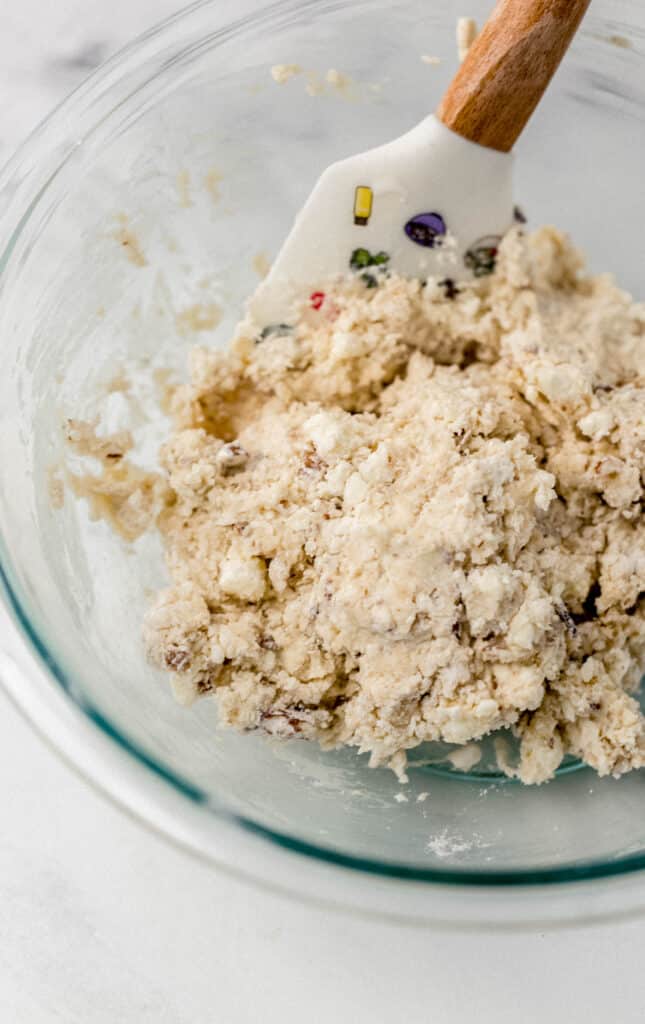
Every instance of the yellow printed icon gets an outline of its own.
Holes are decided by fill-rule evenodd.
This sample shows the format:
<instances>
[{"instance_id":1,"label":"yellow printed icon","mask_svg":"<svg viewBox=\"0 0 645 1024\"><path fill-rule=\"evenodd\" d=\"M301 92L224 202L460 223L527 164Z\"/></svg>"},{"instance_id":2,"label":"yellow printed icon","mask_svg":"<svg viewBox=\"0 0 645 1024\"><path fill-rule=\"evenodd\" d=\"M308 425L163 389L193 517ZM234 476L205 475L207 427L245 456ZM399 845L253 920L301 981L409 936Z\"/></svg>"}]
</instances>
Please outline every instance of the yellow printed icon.
<instances>
[{"instance_id":1,"label":"yellow printed icon","mask_svg":"<svg viewBox=\"0 0 645 1024\"><path fill-rule=\"evenodd\" d=\"M367 186L358 186L355 191L354 214L354 223L357 225L367 225L372 212L373 198L373 192L371 188Z\"/></svg>"}]
</instances>

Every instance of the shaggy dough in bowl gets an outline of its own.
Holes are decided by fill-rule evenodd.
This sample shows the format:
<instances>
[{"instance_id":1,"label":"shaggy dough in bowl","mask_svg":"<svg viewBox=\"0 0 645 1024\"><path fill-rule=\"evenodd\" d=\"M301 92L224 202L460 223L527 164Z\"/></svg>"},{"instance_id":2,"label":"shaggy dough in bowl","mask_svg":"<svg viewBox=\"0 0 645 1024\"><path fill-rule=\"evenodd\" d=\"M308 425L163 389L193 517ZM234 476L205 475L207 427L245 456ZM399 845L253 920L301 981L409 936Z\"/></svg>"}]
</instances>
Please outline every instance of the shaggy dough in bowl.
<instances>
[{"instance_id":1,"label":"shaggy dough in bowl","mask_svg":"<svg viewBox=\"0 0 645 1024\"><path fill-rule=\"evenodd\" d=\"M549 780L567 752L583 759L600 773L619 774L645 763L645 724L634 696L645 661L645 527L642 511L645 458L645 310L604 276L584 277L579 257L560 233L547 227L526 238L516 228L503 240L495 274L455 288L452 281L419 283L379 272L331 282L301 307L295 328L263 331L246 319L226 353L197 349L192 354L191 383L175 395L176 430L161 453L171 495L159 521L173 584L158 597L145 622L146 646L152 661L172 672L180 697L216 693L221 720L237 728L312 739L326 749L348 744L371 753L371 764L389 763L402 777L408 750L429 739L462 744L509 726L520 739L519 777L528 784Z\"/></svg>"}]
</instances>

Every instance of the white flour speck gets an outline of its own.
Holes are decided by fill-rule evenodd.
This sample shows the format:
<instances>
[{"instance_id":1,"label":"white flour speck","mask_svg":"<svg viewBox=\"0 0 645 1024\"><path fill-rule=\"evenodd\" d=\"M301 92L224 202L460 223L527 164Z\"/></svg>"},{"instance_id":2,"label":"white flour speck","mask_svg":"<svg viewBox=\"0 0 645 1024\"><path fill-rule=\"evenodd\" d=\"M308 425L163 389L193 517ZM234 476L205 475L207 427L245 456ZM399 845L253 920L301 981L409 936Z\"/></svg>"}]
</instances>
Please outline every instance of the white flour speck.
<instances>
[{"instance_id":1,"label":"white flour speck","mask_svg":"<svg viewBox=\"0 0 645 1024\"><path fill-rule=\"evenodd\" d=\"M462 835L457 832L451 832L447 827L441 832L431 838L426 845L427 849L441 859L447 858L474 849L482 849L491 844L482 842L481 837L476 834L469 840L465 839Z\"/></svg>"}]
</instances>

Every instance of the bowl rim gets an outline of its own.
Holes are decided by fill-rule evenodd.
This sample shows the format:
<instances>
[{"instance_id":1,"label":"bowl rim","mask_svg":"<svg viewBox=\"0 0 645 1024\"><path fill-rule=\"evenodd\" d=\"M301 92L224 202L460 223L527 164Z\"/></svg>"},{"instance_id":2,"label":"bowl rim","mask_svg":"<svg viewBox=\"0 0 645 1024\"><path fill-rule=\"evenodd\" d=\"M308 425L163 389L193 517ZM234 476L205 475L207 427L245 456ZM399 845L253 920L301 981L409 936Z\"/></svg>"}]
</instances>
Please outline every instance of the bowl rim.
<instances>
[{"instance_id":1,"label":"bowl rim","mask_svg":"<svg viewBox=\"0 0 645 1024\"><path fill-rule=\"evenodd\" d=\"M12 569L12 560L5 539L0 534L0 591L31 651L48 677L54 681L65 696L126 757L134 760L184 798L207 810L209 814L270 842L283 849L338 867L349 868L367 875L447 886L505 889L516 887L531 888L610 878L645 870L645 851L610 860L573 862L551 867L529 867L500 870L424 867L351 855L267 827L228 808L224 801L217 807L211 796L147 753L73 686L64 668L38 630L29 611L29 600ZM42 120L0 170L0 194L12 191L12 185L18 177L23 190L33 175L37 181L41 163L43 138L64 124L64 134L71 146L76 143L74 120L78 110L86 109L105 92L106 82L124 80L127 72L143 62L151 47L158 52L161 45L175 44L177 58L190 51L192 44L179 45L173 35L178 25L186 25L197 15L217 6L219 0L198 0L142 33L102 64ZM7 243L0 255L0 280L8 265L14 248L54 176L48 173L40 186L25 189L31 198L19 209L15 227L9 230ZM302 10L302 0L279 0L273 3L261 0L250 14L227 22L228 31L242 32L257 26L258 22ZM305 6L318 9L320 0L305 0ZM19 174L23 164L28 168L26 175ZM67 150L61 160L61 167L69 155ZM349 7L352 0L340 0Z\"/></svg>"}]
</instances>

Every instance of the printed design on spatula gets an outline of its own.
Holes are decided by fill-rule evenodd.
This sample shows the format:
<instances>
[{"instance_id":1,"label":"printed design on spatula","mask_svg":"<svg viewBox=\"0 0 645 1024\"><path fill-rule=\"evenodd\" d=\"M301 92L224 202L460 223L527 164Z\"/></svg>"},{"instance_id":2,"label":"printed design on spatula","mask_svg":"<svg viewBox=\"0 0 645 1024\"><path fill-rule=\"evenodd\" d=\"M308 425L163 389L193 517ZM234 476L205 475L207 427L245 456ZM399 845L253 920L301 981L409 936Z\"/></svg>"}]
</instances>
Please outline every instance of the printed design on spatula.
<instances>
[{"instance_id":1,"label":"printed design on spatula","mask_svg":"<svg viewBox=\"0 0 645 1024\"><path fill-rule=\"evenodd\" d=\"M379 277L382 277L387 268L390 258L389 254L383 251L373 254L365 248L358 248L352 251L349 263L351 269L359 274L360 278L368 287L372 288L377 286L379 281Z\"/></svg>"},{"instance_id":2,"label":"printed design on spatula","mask_svg":"<svg viewBox=\"0 0 645 1024\"><path fill-rule=\"evenodd\" d=\"M373 204L373 190L368 186L361 185L356 187L354 197L354 207L353 211L354 219L354 224L360 226L367 226L372 212Z\"/></svg>"},{"instance_id":3,"label":"printed design on spatula","mask_svg":"<svg viewBox=\"0 0 645 1024\"><path fill-rule=\"evenodd\" d=\"M467 268L471 270L475 277L481 277L491 274L495 269L498 251L502 236L490 235L481 238L471 245L464 256L464 262Z\"/></svg>"},{"instance_id":4,"label":"printed design on spatula","mask_svg":"<svg viewBox=\"0 0 645 1024\"><path fill-rule=\"evenodd\" d=\"M404 224L404 232L411 241L423 247L432 248L439 246L447 231L445 220L442 215L436 212L418 213Z\"/></svg>"}]
</instances>

